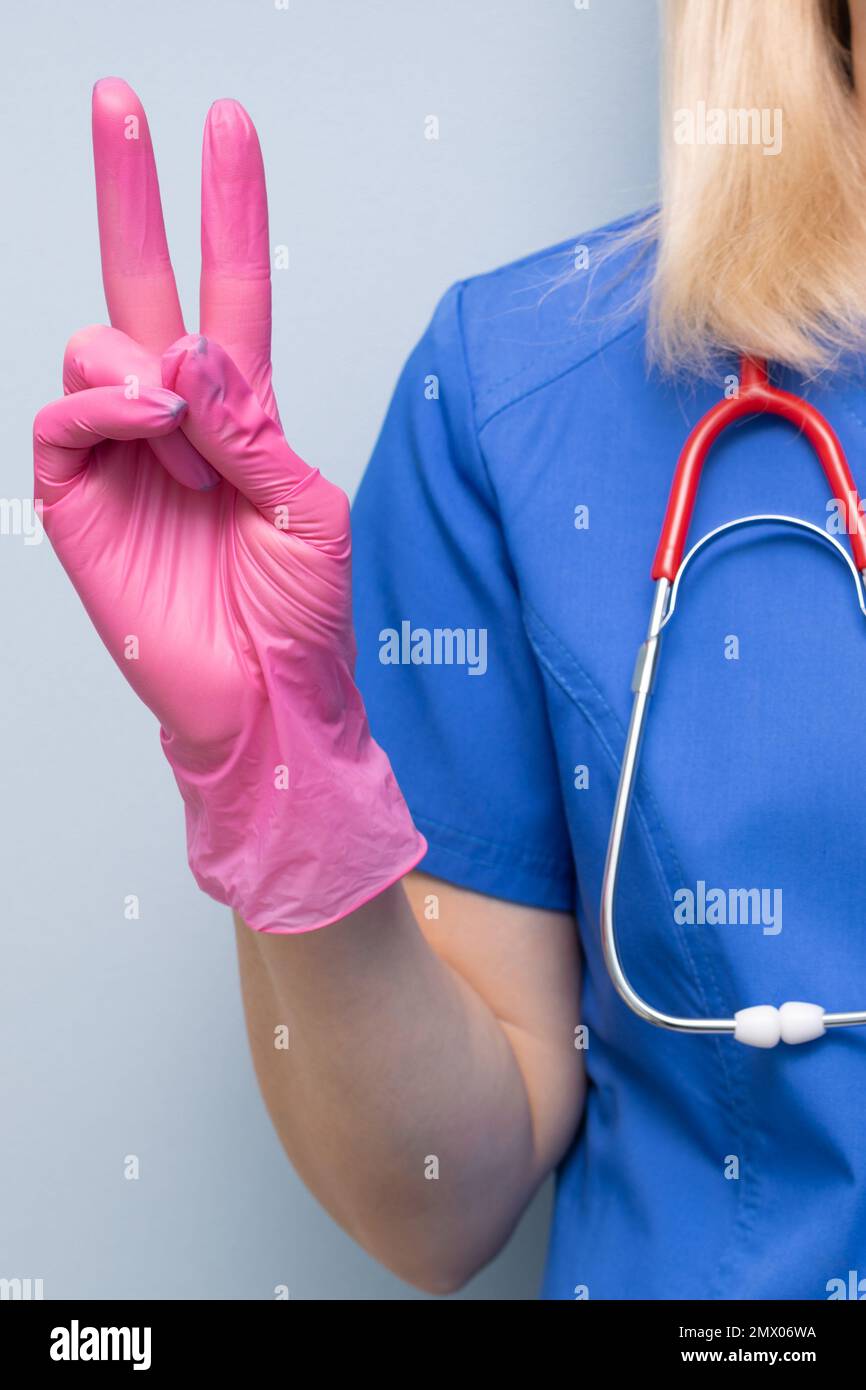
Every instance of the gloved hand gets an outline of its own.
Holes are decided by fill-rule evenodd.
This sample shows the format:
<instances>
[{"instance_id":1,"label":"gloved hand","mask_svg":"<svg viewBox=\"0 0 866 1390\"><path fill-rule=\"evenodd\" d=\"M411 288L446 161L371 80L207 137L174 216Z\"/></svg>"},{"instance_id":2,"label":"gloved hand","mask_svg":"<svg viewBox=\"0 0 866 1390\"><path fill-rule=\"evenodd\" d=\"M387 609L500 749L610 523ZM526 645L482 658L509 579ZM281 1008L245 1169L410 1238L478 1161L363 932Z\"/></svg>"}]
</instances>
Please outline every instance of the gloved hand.
<instances>
[{"instance_id":1,"label":"gloved hand","mask_svg":"<svg viewBox=\"0 0 866 1390\"><path fill-rule=\"evenodd\" d=\"M86 329L70 341L64 364L64 398L40 410L34 429L36 497L41 500L45 530L113 658L161 723L162 742L185 803L189 860L200 887L264 932L297 932L324 926L344 916L409 871L427 850L411 820L385 755L372 739L353 675L348 504L345 495L295 455L282 433L271 388L269 247L264 173L255 129L237 102L216 102L206 121L203 156L201 334L185 336L166 244L149 132L141 105L127 84L108 78L94 90L94 142L104 281L112 326Z\"/></svg>"}]
</instances>

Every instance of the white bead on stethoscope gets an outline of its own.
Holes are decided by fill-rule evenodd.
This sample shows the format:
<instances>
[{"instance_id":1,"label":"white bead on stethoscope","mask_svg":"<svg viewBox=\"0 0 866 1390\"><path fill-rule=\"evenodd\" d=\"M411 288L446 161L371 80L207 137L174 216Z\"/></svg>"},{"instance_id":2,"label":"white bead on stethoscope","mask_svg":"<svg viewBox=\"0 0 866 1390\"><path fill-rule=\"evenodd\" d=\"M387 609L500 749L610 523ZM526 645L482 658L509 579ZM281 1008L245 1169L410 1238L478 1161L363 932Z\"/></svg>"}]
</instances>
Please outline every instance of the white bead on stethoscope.
<instances>
[{"instance_id":1,"label":"white bead on stethoscope","mask_svg":"<svg viewBox=\"0 0 866 1390\"><path fill-rule=\"evenodd\" d=\"M818 1005L796 1001L788 1001L778 1008L768 1005L752 1006L736 1012L734 1016L735 1023L734 1036L737 1041L759 1048L773 1048L781 1041L791 1044L807 1042L822 1036L826 1031L824 1009Z\"/></svg>"},{"instance_id":2,"label":"white bead on stethoscope","mask_svg":"<svg viewBox=\"0 0 866 1390\"><path fill-rule=\"evenodd\" d=\"M643 999L631 985L619 957L615 924L615 896L626 826L637 770L641 740L660 649L661 632L674 613L683 573L697 553L708 543L738 526L769 522L799 529L832 546L851 571L861 611L866 617L866 519L842 447L828 421L808 401L770 386L764 362L742 360L739 395L716 403L690 432L678 461L652 572L656 586L646 640L640 647L632 682L633 704L615 802L603 878L600 919L604 960L616 990L633 1012L646 1021L668 1030L691 1033L725 1033L750 1046L769 1049L782 1041L796 1045L821 1037L828 1028L866 1025L866 1011L826 1013L821 1006L798 1001L740 1009L732 1018L690 1018L666 1014ZM786 419L800 429L820 459L834 495L854 524L850 539L854 560L830 533L803 519L770 514L742 517L720 526L698 541L683 558L700 472L710 447L728 424L754 413L770 413Z\"/></svg>"}]
</instances>

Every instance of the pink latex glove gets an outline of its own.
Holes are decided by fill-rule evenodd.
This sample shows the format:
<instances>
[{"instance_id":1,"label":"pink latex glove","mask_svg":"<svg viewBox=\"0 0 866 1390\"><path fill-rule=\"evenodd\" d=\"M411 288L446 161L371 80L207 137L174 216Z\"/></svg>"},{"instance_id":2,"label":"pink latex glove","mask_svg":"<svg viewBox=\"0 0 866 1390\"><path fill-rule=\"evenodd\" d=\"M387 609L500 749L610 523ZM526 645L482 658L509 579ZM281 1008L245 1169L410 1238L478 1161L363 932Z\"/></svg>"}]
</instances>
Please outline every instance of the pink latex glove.
<instances>
[{"instance_id":1,"label":"pink latex glove","mask_svg":"<svg viewBox=\"0 0 866 1390\"><path fill-rule=\"evenodd\" d=\"M232 100L215 103L206 121L203 152L201 335L185 335L167 247L147 120L135 93L119 79L105 79L94 90L93 118L98 206L105 290L112 327L90 327L70 340L64 363L64 397L41 410L34 426L35 488L47 533L112 657L160 722L162 743L185 802L190 865L202 889L233 908L256 930L285 933L315 929L341 918L403 876L427 850L411 820L385 755L372 739L353 675L349 519L347 497L294 454L281 431L271 386L269 242L265 182L257 135L245 111Z\"/></svg>"}]
</instances>

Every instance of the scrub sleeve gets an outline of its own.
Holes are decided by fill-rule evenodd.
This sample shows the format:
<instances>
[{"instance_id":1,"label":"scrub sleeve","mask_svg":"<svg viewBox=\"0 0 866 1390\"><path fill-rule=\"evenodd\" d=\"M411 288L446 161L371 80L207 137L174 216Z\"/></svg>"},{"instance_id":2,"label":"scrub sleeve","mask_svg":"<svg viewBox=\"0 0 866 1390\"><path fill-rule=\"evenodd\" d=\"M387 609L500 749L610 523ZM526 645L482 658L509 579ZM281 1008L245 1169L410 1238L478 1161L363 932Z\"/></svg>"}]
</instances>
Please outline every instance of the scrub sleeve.
<instances>
[{"instance_id":1,"label":"scrub sleeve","mask_svg":"<svg viewBox=\"0 0 866 1390\"><path fill-rule=\"evenodd\" d=\"M576 906L573 861L540 676L523 627L518 587L498 519L497 504L476 434L472 386L461 327L462 284L446 293L403 371L353 509L355 622L358 642L357 677L376 740L385 748L414 819L430 848L419 869L455 884L524 905L571 911Z\"/></svg>"}]
</instances>

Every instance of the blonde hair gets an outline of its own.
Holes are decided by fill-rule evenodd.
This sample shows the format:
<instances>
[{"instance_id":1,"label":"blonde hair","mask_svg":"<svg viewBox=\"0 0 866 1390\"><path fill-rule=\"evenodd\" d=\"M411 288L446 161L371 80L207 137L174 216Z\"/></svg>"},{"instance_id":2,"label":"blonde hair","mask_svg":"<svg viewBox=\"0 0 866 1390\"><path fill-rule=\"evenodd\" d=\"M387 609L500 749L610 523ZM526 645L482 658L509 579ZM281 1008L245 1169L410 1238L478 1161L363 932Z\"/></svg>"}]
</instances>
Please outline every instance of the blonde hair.
<instances>
[{"instance_id":1,"label":"blonde hair","mask_svg":"<svg viewBox=\"0 0 866 1390\"><path fill-rule=\"evenodd\" d=\"M864 346L866 327L866 133L853 91L850 61L850 24L846 0L666 0L667 52L662 123L662 191L660 205L629 237L656 241L656 258L650 289L650 357L666 370L684 367L706 373L720 352L743 352L777 361L810 373L832 364L843 351ZM771 127L779 150L765 154Z\"/></svg>"}]
</instances>

